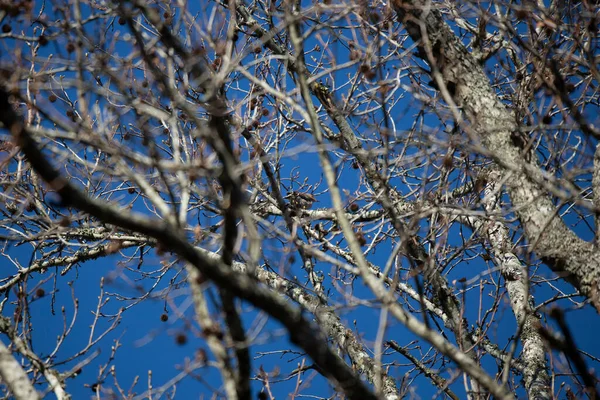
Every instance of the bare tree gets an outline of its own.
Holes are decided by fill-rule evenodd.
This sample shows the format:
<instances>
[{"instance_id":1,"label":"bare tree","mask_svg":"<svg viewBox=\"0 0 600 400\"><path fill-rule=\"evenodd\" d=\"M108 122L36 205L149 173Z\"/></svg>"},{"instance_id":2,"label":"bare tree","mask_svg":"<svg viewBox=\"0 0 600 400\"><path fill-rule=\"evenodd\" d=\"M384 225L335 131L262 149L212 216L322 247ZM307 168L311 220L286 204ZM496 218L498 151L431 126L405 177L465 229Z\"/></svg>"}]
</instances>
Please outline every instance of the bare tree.
<instances>
[{"instance_id":1,"label":"bare tree","mask_svg":"<svg viewBox=\"0 0 600 400\"><path fill-rule=\"evenodd\" d=\"M5 396L28 400L52 394L59 399L81 398L81 387L88 386L97 398L172 398L183 383L197 380L196 392L178 396L241 399L309 396L357 399L443 398L508 399L599 398L593 369L599 356L578 347L581 334L574 324L596 319L600 306L600 257L595 230L600 209L598 97L599 12L596 2L440 2L395 0L390 2L211 1L193 2L160 0L68 1L0 0L0 112L1 132L0 201L3 267L0 309L0 377ZM172 324L175 344L196 347L175 376L119 359L127 336L138 340L144 333L121 329L122 322L138 318L146 304L161 304L164 310L154 325ZM40 335L39 306L63 317L56 342ZM91 312L85 341L76 340L85 318ZM125 368L137 371L132 381L117 373ZM92 270L99 275L99 287L89 283Z\"/></svg>"}]
</instances>

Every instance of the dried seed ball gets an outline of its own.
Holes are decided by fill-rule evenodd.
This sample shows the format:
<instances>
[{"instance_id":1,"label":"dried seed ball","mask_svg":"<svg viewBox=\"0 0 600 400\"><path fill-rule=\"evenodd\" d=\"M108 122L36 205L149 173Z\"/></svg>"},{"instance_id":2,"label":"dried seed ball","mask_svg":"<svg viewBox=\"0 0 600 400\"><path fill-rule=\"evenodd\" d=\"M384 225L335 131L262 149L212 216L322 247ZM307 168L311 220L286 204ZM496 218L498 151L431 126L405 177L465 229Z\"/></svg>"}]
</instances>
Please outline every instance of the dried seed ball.
<instances>
[{"instance_id":1,"label":"dried seed ball","mask_svg":"<svg viewBox=\"0 0 600 400\"><path fill-rule=\"evenodd\" d=\"M371 69L369 65L367 64L363 64L359 67L359 71L364 74L368 73Z\"/></svg>"},{"instance_id":2,"label":"dried seed ball","mask_svg":"<svg viewBox=\"0 0 600 400\"><path fill-rule=\"evenodd\" d=\"M128 193L131 194L135 193L135 188L131 187L128 188Z\"/></svg>"},{"instance_id":3,"label":"dried seed ball","mask_svg":"<svg viewBox=\"0 0 600 400\"><path fill-rule=\"evenodd\" d=\"M527 10L523 9L517 9L515 12L515 17L519 20L524 20L528 18L529 14L529 13Z\"/></svg>"},{"instance_id":4,"label":"dried seed ball","mask_svg":"<svg viewBox=\"0 0 600 400\"><path fill-rule=\"evenodd\" d=\"M542 118L542 122L547 125L552 123L552 117L549 113Z\"/></svg>"},{"instance_id":5,"label":"dried seed ball","mask_svg":"<svg viewBox=\"0 0 600 400\"><path fill-rule=\"evenodd\" d=\"M477 192L481 192L485 187L487 185L487 181L486 179L481 177L477 177L474 184L474 187Z\"/></svg>"},{"instance_id":6,"label":"dried seed ball","mask_svg":"<svg viewBox=\"0 0 600 400\"><path fill-rule=\"evenodd\" d=\"M71 52L75 51L75 44L72 42L68 42L66 46L66 49L68 53L73 53Z\"/></svg>"},{"instance_id":7,"label":"dried seed ball","mask_svg":"<svg viewBox=\"0 0 600 400\"><path fill-rule=\"evenodd\" d=\"M4 33L8 33L12 31L12 27L8 24L4 24L2 27L2 32Z\"/></svg>"},{"instance_id":8,"label":"dried seed ball","mask_svg":"<svg viewBox=\"0 0 600 400\"><path fill-rule=\"evenodd\" d=\"M361 232L357 232L356 235L357 240L360 246L365 246L367 243L366 238L365 238L363 233Z\"/></svg>"},{"instance_id":9,"label":"dried seed ball","mask_svg":"<svg viewBox=\"0 0 600 400\"><path fill-rule=\"evenodd\" d=\"M383 84L377 90L378 92L384 96L387 95L388 91L389 91L389 87L387 85Z\"/></svg>"},{"instance_id":10,"label":"dried seed ball","mask_svg":"<svg viewBox=\"0 0 600 400\"><path fill-rule=\"evenodd\" d=\"M178 335L177 333L175 340L178 345L185 345L187 342L187 336L183 333L179 333Z\"/></svg>"},{"instance_id":11,"label":"dried seed ball","mask_svg":"<svg viewBox=\"0 0 600 400\"><path fill-rule=\"evenodd\" d=\"M166 313L162 313L164 314L161 314L160 319L162 322L167 322L169 317L168 316Z\"/></svg>"},{"instance_id":12,"label":"dried seed ball","mask_svg":"<svg viewBox=\"0 0 600 400\"><path fill-rule=\"evenodd\" d=\"M453 158L450 154L449 156L445 157L443 161L443 164L444 168L448 169L452 168L453 164Z\"/></svg>"},{"instance_id":13,"label":"dried seed ball","mask_svg":"<svg viewBox=\"0 0 600 400\"><path fill-rule=\"evenodd\" d=\"M49 99L50 102L53 103L57 101L57 96L53 94L51 94L48 99Z\"/></svg>"},{"instance_id":14,"label":"dried seed ball","mask_svg":"<svg viewBox=\"0 0 600 400\"><path fill-rule=\"evenodd\" d=\"M119 17L118 22L119 25L125 25L126 23L126 19L123 17Z\"/></svg>"},{"instance_id":15,"label":"dried seed ball","mask_svg":"<svg viewBox=\"0 0 600 400\"><path fill-rule=\"evenodd\" d=\"M359 207L358 204L354 203L353 202L350 206L350 210L353 212L354 212L358 211Z\"/></svg>"},{"instance_id":16,"label":"dried seed ball","mask_svg":"<svg viewBox=\"0 0 600 400\"><path fill-rule=\"evenodd\" d=\"M38 288L35 293L36 297L40 298L45 296L45 290L42 288Z\"/></svg>"},{"instance_id":17,"label":"dried seed ball","mask_svg":"<svg viewBox=\"0 0 600 400\"><path fill-rule=\"evenodd\" d=\"M268 116L270 113L268 109L264 108L263 108L261 112L263 116Z\"/></svg>"},{"instance_id":18,"label":"dried seed ball","mask_svg":"<svg viewBox=\"0 0 600 400\"><path fill-rule=\"evenodd\" d=\"M48 38L46 36L42 35L38 38L38 43L42 46L46 46L49 42Z\"/></svg>"},{"instance_id":19,"label":"dried seed ball","mask_svg":"<svg viewBox=\"0 0 600 400\"><path fill-rule=\"evenodd\" d=\"M59 225L62 227L69 227L71 223L71 221L69 217L64 217L59 221Z\"/></svg>"}]
</instances>

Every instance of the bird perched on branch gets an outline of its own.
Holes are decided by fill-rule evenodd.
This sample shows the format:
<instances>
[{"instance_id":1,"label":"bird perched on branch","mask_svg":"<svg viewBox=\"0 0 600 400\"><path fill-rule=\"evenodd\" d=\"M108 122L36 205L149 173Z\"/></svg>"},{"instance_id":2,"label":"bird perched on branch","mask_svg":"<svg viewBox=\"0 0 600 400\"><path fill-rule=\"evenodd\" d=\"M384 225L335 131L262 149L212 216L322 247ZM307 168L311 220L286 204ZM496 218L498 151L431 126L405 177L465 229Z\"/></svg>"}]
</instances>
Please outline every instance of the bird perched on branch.
<instances>
[{"instance_id":1,"label":"bird perched on branch","mask_svg":"<svg viewBox=\"0 0 600 400\"><path fill-rule=\"evenodd\" d=\"M312 207L313 203L318 200L311 194L307 193L303 193L295 191L291 191L285 198L289 201L292 208L301 209L307 209Z\"/></svg>"}]
</instances>

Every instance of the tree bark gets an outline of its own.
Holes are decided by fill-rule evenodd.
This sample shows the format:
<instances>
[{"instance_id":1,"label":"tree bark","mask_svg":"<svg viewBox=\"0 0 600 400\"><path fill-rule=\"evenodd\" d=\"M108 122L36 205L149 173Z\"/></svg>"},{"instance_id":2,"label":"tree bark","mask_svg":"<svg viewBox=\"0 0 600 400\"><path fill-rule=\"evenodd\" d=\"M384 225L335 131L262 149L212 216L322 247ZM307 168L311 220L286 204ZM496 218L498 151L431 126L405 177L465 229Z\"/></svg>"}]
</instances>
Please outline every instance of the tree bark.
<instances>
[{"instance_id":1,"label":"tree bark","mask_svg":"<svg viewBox=\"0 0 600 400\"><path fill-rule=\"evenodd\" d=\"M534 161L528 162L521 148L514 143L513 136L518 133L519 127L512 112L502 103L490 85L489 80L480 64L455 35L431 2L395 0L394 6L399 18L418 47L420 56L431 65L432 78L442 80L451 99L455 104L457 113L464 112L471 125L464 127L473 142L483 145L480 152L491 157L508 176L504 181L515 211L533 251L557 274L569 282L593 303L600 313L600 300L598 291L600 279L600 254L593 245L579 238L558 216L558 209L554 204L549 192L561 193L544 182L545 177Z\"/></svg>"}]
</instances>

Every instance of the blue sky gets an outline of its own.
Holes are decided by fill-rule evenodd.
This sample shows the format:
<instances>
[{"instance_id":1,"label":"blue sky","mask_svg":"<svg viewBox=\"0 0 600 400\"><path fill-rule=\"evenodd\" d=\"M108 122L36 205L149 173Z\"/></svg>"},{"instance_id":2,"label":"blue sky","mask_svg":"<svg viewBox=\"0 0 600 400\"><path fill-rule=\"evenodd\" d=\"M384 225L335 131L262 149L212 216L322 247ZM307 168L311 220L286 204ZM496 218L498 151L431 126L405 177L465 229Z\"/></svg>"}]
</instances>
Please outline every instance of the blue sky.
<instances>
[{"instance_id":1,"label":"blue sky","mask_svg":"<svg viewBox=\"0 0 600 400\"><path fill-rule=\"evenodd\" d=\"M103 316L95 324L96 336L111 325L122 307L130 306L134 299L157 283L150 295L138 304L123 311L120 324L91 350L101 352L75 379L68 381L67 389L75 399L93 398L90 386L98 381L99 367L110 359L112 345L120 344L113 361L119 385L127 392L137 378L138 382L133 391L140 394L147 388L148 371L152 371L153 387L159 387L177 375L188 361L194 359L198 349L208 349L194 320L188 292L178 264L164 274L153 273L168 256L159 256L152 251L146 255L142 270L148 274L143 280L138 272L126 269L135 266L122 264L123 258L116 255L74 266L62 277L63 267L48 270L45 274L31 276L27 283L30 299L33 350L42 358L50 356L65 325L69 326L76 309L73 298L77 299L77 316L72 330L54 358L63 362L86 345L101 291L100 282L104 278L104 299L110 299L102 309ZM276 398L286 398L296 388L296 379L283 379L299 362L311 363L306 357L284 351L292 348L281 326L273 321L264 322L264 314L245 303L240 303L245 327L249 330L265 322L254 339L252 347L254 375L261 367L270 374L281 368L281 375L272 377L271 391ZM341 292L333 292L331 305L343 305L339 312L343 321L371 348L377 334L380 312L378 305L349 305ZM320 192L325 190L316 153L310 150L310 139L305 135L290 144L302 149L299 154L283 158L280 173L284 178L294 169ZM580 348L598 356L595 333L600 327L597 313L588 306L583 309L568 311L567 318ZM204 368L177 384L175 399L210 398L212 387L219 387L220 378L215 368ZM397 135L405 135L421 106L408 94L395 105L393 121ZM506 306L496 317L493 331L488 332L491 339L502 347L511 345L510 338L516 331L515 319ZM280 254L281 244L275 240L268 240L264 247L273 249L264 253L275 266L286 266L287 277L304 276L297 262L292 263ZM448 272L448 280L474 277L494 267L478 257ZM482 295L484 308L489 304L490 285L481 293L473 289L464 294L464 303L468 305L465 317L474 324L479 316L477 305ZM361 187L360 173L345 164L338 184L352 194ZM417 339L402 326L390 319L386 339L405 344ZM365 122L358 117L350 118L366 137L375 129L384 125L383 116L380 112ZM426 379L420 376L410 386L419 398L432 398L437 392ZM379 266L384 266L393 244L389 239L366 257ZM333 395L331 390L321 377L315 375L305 393L325 397ZM23 265L27 265L33 251L30 245L8 248L8 254ZM410 368L402 356L390 354L384 361L398 363L389 372L399 380ZM454 226L449 233L449 245L459 247L473 232ZM368 304L375 297L360 283L347 288L352 295ZM344 92L347 86L349 70L340 70L330 80L322 79ZM582 238L591 239L594 233L570 215L566 220ZM70 57L62 45L53 43L40 51L41 58L51 53L66 59ZM10 63L12 41L2 39L0 43L0 62ZM534 288L537 304L555 295L545 284ZM3 314L9 317L14 311L15 293L11 293ZM437 116L428 111L424 120L432 128L440 124ZM481 361L489 372L496 373L494 361L488 356ZM113 48L114 54L126 55L130 50L121 42ZM82 360L85 356L59 366L61 371L67 371ZM332 45L340 57L347 57L348 50L341 45ZM14 274L12 267L5 262L0 278ZM328 265L318 262L317 267L325 274L336 272ZM42 279L45 296L37 298L34 290ZM451 387L462 397L464 391L460 378ZM114 389L115 385L111 374L105 374L105 385ZM304 46L311 49L319 42L319 38L311 37ZM555 286L570 293L573 288L558 280ZM412 351L417 356L428 351L427 343ZM320 196L318 207L329 206L327 196ZM566 309L573 308L568 300L555 303ZM183 333L187 340L185 344L176 344L176 338ZM254 394L263 388L262 383L253 381ZM59 101L53 107L62 112L68 107ZM126 29L116 23L105 32ZM23 22L19 26L30 34L32 27ZM104 34L100 28L90 34L91 38ZM545 266L538 271L545 276L552 276ZM115 198L127 198L123 190L116 193ZM448 137L445 133L436 132L439 141ZM143 211L143 203L134 204L134 210ZM421 181L410 177L406 180L416 185ZM169 321L161 322L161 316L166 312ZM395 78L394 70L389 68L389 78ZM425 234L428 226L422 225L420 233ZM131 147L142 146L133 139ZM442 374L447 379L450 372L446 369ZM248 60L263 54L248 55ZM360 47L369 44L359 40ZM415 175L426 175L422 169ZM543 321L553 327L552 320ZM463 178L456 173L453 179ZM405 82L409 79L403 75L401 79ZM562 377L554 386L559 387Z\"/></svg>"}]
</instances>

